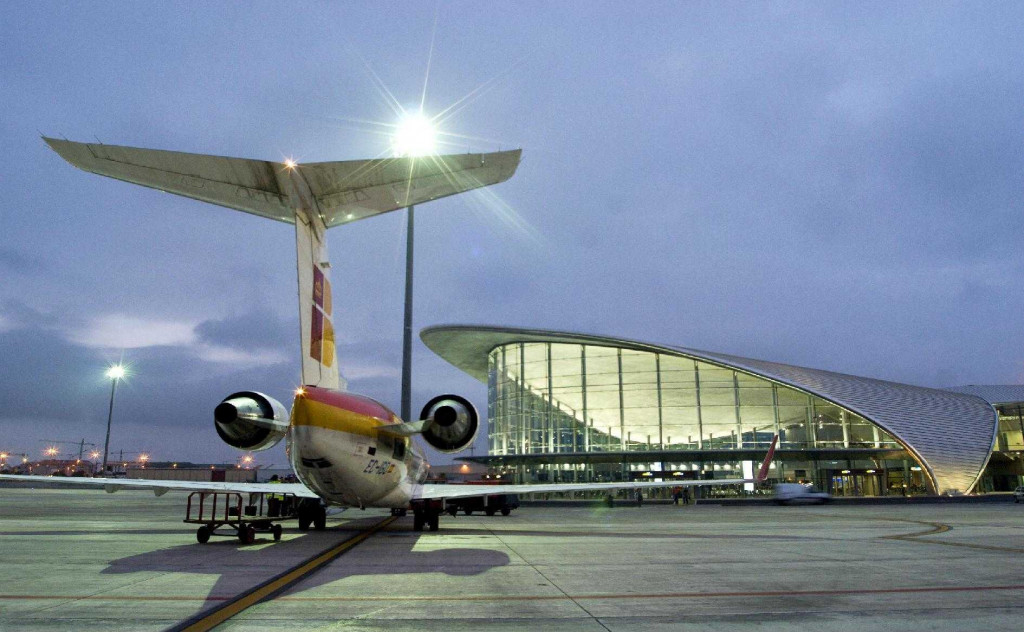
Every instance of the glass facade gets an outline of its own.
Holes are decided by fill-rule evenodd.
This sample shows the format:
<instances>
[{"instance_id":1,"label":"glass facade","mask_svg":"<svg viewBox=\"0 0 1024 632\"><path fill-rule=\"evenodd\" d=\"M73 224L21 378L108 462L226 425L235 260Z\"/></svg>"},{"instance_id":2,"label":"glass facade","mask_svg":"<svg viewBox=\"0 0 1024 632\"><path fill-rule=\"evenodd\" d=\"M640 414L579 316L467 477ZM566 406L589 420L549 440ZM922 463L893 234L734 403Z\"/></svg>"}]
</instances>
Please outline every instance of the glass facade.
<instances>
[{"instance_id":1,"label":"glass facade","mask_svg":"<svg viewBox=\"0 0 1024 632\"><path fill-rule=\"evenodd\" d=\"M998 415L998 426L993 453L979 483L979 492L1005 491L1011 491L1024 483L1024 402L1012 402L995 405Z\"/></svg>"},{"instance_id":2,"label":"glass facade","mask_svg":"<svg viewBox=\"0 0 1024 632\"><path fill-rule=\"evenodd\" d=\"M792 452L778 456L770 476L776 480L811 482L836 494L925 493L925 481L918 464L891 435L861 416L808 393L750 374L687 357L607 346L538 342L508 344L492 349L488 359L488 439L491 465L508 464L504 469L521 482L553 480L562 481L621 480L640 477L714 478L749 477L775 434L780 436L779 450ZM1013 440L1022 441L1019 427Z\"/></svg>"}]
</instances>

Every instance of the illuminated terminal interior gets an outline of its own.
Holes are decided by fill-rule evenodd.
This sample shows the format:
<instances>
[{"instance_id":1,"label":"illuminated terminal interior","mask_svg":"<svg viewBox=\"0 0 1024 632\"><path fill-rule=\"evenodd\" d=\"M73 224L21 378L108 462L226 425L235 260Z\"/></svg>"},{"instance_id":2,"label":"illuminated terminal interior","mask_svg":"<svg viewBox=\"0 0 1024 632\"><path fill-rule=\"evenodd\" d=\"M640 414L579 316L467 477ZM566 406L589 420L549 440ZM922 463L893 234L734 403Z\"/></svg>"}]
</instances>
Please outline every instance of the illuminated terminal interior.
<instances>
[{"instance_id":1,"label":"illuminated terminal interior","mask_svg":"<svg viewBox=\"0 0 1024 632\"><path fill-rule=\"evenodd\" d=\"M839 496L946 493L1011 489L1021 483L1024 421L1019 402L993 404L983 394L923 388L685 349L606 338L554 332L449 326L424 329L423 342L450 362L488 384L488 456L470 458L517 482L574 482L675 479L750 478L776 433L781 440L768 477L773 482L806 482ZM1001 393L1002 399L1024 399L1024 392ZM741 493L740 489L715 488L711 493Z\"/></svg>"}]
</instances>

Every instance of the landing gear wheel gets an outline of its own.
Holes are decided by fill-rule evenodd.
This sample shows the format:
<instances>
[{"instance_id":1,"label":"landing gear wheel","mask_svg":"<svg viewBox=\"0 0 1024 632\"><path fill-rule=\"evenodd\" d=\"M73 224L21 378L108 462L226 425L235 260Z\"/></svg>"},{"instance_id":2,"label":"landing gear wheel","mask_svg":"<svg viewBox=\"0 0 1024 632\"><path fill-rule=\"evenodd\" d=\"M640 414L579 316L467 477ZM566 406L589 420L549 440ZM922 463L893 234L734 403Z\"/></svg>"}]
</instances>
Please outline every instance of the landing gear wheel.
<instances>
[{"instance_id":1,"label":"landing gear wheel","mask_svg":"<svg viewBox=\"0 0 1024 632\"><path fill-rule=\"evenodd\" d=\"M512 510L508 507L502 507L501 510L501 514L504 516L509 516L511 511Z\"/></svg>"},{"instance_id":2,"label":"landing gear wheel","mask_svg":"<svg viewBox=\"0 0 1024 632\"><path fill-rule=\"evenodd\" d=\"M439 514L433 514L428 517L428 523L430 531L438 531L439 527Z\"/></svg>"},{"instance_id":3,"label":"landing gear wheel","mask_svg":"<svg viewBox=\"0 0 1024 632\"><path fill-rule=\"evenodd\" d=\"M456 507L452 507L447 510L447 512L450 516L454 518L457 514L458 511Z\"/></svg>"},{"instance_id":4,"label":"landing gear wheel","mask_svg":"<svg viewBox=\"0 0 1024 632\"><path fill-rule=\"evenodd\" d=\"M319 507L314 515L313 522L313 527L318 531L323 531L326 527L326 508L322 507Z\"/></svg>"},{"instance_id":5,"label":"landing gear wheel","mask_svg":"<svg viewBox=\"0 0 1024 632\"><path fill-rule=\"evenodd\" d=\"M421 511L414 514L414 531L418 532L423 531L424 527L424 517Z\"/></svg>"},{"instance_id":6,"label":"landing gear wheel","mask_svg":"<svg viewBox=\"0 0 1024 632\"><path fill-rule=\"evenodd\" d=\"M255 540L256 532L254 526L243 523L239 525L238 532L238 538L241 544L252 544Z\"/></svg>"},{"instance_id":7,"label":"landing gear wheel","mask_svg":"<svg viewBox=\"0 0 1024 632\"><path fill-rule=\"evenodd\" d=\"M275 524L272 528L272 533L274 541L279 541L281 540L283 528L280 524Z\"/></svg>"},{"instance_id":8,"label":"landing gear wheel","mask_svg":"<svg viewBox=\"0 0 1024 632\"><path fill-rule=\"evenodd\" d=\"M300 513L298 520L298 527L300 531L308 531L311 523L311 519L308 515L304 513Z\"/></svg>"},{"instance_id":9,"label":"landing gear wheel","mask_svg":"<svg viewBox=\"0 0 1024 632\"><path fill-rule=\"evenodd\" d=\"M494 516L496 511L493 507L489 507L485 509L485 512L487 516Z\"/></svg>"},{"instance_id":10,"label":"landing gear wheel","mask_svg":"<svg viewBox=\"0 0 1024 632\"><path fill-rule=\"evenodd\" d=\"M211 536L211 531L208 527L204 526L200 526L197 530L196 535L197 542L201 544L204 544L208 542Z\"/></svg>"}]
</instances>

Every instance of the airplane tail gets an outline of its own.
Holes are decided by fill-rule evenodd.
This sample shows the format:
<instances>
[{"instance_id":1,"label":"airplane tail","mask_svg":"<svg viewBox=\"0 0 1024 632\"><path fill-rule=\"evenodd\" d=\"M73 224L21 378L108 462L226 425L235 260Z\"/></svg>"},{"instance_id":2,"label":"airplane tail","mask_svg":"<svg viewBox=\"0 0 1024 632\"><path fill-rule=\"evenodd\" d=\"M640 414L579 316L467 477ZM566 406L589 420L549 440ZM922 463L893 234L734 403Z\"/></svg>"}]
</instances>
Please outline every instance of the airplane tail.
<instances>
[{"instance_id":1,"label":"airplane tail","mask_svg":"<svg viewBox=\"0 0 1024 632\"><path fill-rule=\"evenodd\" d=\"M764 482L767 478L769 467L773 459L777 444L779 439L779 435L774 435L768 451L764 460L759 470L756 478L756 482Z\"/></svg>"},{"instance_id":2,"label":"airplane tail","mask_svg":"<svg viewBox=\"0 0 1024 632\"><path fill-rule=\"evenodd\" d=\"M44 137L44 141L58 154L79 169L295 225L296 236L302 354L302 384L330 388L344 388L338 366L326 238L326 229L391 211L505 181L516 172L522 150L487 153L313 163L298 165L291 161L277 162L68 141Z\"/></svg>"},{"instance_id":3,"label":"airplane tail","mask_svg":"<svg viewBox=\"0 0 1024 632\"><path fill-rule=\"evenodd\" d=\"M291 205L294 210L295 224L300 324L302 357L301 376L302 384L344 391L346 385L340 375L337 359L336 342L332 316L333 305L326 237L326 228L316 201L298 167L286 166L291 182Z\"/></svg>"}]
</instances>

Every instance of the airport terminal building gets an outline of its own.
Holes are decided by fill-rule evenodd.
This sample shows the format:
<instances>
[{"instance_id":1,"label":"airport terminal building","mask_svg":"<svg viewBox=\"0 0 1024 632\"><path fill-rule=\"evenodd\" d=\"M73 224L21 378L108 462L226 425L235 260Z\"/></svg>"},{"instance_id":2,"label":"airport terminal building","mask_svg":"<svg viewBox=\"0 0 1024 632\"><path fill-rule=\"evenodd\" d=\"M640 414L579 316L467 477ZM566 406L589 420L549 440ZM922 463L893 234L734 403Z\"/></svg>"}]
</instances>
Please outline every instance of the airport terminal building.
<instances>
[{"instance_id":1,"label":"airport terminal building","mask_svg":"<svg viewBox=\"0 0 1024 632\"><path fill-rule=\"evenodd\" d=\"M692 349L575 333L474 326L440 326L423 329L420 337L432 351L488 386L488 456L469 458L521 482L568 482L751 477L775 433L781 436L770 480L811 483L835 495L878 495L1008 491L1024 481L1024 386L971 386L953 389L933 389Z\"/></svg>"}]
</instances>

